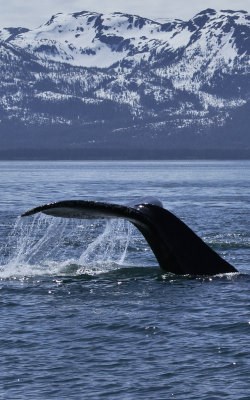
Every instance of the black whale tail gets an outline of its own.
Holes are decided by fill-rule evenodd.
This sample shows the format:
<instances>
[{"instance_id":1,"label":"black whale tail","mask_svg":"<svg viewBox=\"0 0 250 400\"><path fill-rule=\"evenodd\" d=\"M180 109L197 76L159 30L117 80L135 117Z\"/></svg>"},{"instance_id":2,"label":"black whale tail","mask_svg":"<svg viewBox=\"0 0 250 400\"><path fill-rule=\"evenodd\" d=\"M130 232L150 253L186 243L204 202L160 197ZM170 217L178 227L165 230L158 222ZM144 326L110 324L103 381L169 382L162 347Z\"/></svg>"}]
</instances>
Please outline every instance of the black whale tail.
<instances>
[{"instance_id":1,"label":"black whale tail","mask_svg":"<svg viewBox=\"0 0 250 400\"><path fill-rule=\"evenodd\" d=\"M145 238L150 246L161 268L165 271L177 274L206 275L213 275L221 273L238 272L235 268L222 258L206 244L183 222L173 214L167 210L163 208L161 202L156 199L150 198L138 203L138 202L128 206L101 202L77 200L62 201L41 206L28 211L21 216L27 216L35 214L39 212L58 217L87 219L85 218L121 218L126 219L136 226Z\"/></svg>"}]
</instances>

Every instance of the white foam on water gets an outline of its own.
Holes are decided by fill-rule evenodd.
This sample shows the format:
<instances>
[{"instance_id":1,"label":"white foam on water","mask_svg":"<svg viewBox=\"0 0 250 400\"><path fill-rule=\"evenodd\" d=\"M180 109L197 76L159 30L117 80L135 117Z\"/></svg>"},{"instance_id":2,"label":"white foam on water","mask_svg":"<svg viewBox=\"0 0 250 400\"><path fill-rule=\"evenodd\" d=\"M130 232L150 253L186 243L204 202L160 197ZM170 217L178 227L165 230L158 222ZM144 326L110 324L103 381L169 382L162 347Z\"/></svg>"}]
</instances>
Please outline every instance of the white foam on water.
<instances>
[{"instance_id":1,"label":"white foam on water","mask_svg":"<svg viewBox=\"0 0 250 400\"><path fill-rule=\"evenodd\" d=\"M110 220L106 222L98 220L78 220L58 218L53 218L40 214L31 218L17 218L12 230L7 238L5 245L0 250L0 278L4 279L14 277L45 275L51 275L88 274L92 275L112 270L118 268L124 263L131 235L131 225L127 222L123 220Z\"/></svg>"}]
</instances>

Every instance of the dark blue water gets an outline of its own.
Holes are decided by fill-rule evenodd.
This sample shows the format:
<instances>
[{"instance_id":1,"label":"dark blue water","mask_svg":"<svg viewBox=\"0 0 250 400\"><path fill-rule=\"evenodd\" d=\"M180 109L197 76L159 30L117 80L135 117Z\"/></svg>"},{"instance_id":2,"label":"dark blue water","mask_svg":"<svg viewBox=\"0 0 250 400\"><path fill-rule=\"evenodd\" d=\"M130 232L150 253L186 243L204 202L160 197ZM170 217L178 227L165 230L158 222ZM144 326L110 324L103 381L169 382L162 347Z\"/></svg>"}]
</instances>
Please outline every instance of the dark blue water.
<instances>
[{"instance_id":1,"label":"dark blue water","mask_svg":"<svg viewBox=\"0 0 250 400\"><path fill-rule=\"evenodd\" d=\"M249 344L250 322L250 162L1 162L0 250L0 399L36 399L198 399L250 399L250 355ZM28 209L46 202L67 199L91 199L124 203L142 196L158 196L163 202L164 206L181 218L211 246L238 269L240 273L209 277L179 277L161 272L146 242L130 224L122 221L75 221L43 216L20 219L20 214Z\"/></svg>"}]
</instances>

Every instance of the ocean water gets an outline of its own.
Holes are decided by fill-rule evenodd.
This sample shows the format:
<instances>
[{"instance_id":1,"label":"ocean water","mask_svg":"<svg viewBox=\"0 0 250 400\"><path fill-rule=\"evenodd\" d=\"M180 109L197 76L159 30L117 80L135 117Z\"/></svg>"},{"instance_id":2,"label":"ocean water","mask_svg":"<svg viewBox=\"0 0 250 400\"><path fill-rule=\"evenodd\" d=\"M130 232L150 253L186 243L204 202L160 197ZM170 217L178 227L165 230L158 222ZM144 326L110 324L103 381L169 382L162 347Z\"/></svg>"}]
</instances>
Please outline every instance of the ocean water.
<instances>
[{"instance_id":1,"label":"ocean water","mask_svg":"<svg viewBox=\"0 0 250 400\"><path fill-rule=\"evenodd\" d=\"M204 399L250 400L250 351L249 347L250 317L250 161L93 162L0 162L0 201L0 399L8 400L31 399L165 399ZM143 237L128 222L113 220L69 220L40 215L20 219L21 213L35 206L57 200L72 199L95 200L125 203L145 196L157 196L165 207L181 218L213 248L238 269L239 273L205 277L179 276L162 272Z\"/></svg>"}]
</instances>

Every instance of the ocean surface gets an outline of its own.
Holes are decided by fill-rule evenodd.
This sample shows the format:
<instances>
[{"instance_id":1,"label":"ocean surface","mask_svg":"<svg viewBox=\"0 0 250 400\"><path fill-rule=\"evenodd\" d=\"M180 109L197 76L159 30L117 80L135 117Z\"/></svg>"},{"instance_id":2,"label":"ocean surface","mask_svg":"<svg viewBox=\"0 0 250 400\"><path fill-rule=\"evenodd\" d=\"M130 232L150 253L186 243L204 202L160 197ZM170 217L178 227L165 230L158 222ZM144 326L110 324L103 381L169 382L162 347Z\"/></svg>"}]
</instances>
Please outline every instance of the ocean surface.
<instances>
[{"instance_id":1,"label":"ocean surface","mask_svg":"<svg viewBox=\"0 0 250 400\"><path fill-rule=\"evenodd\" d=\"M215 399L250 400L250 165L249 161L93 162L0 162L0 399L8 400L89 399L146 399L211 400ZM19 217L27 209L56 200L75 199L108 201L116 203L125 203L146 196L157 196L165 207L182 219L214 249L238 269L239 273L207 277L177 276L162 272L143 237L130 223L119 220L79 220L63 219L40 215L24 218Z\"/></svg>"}]
</instances>

